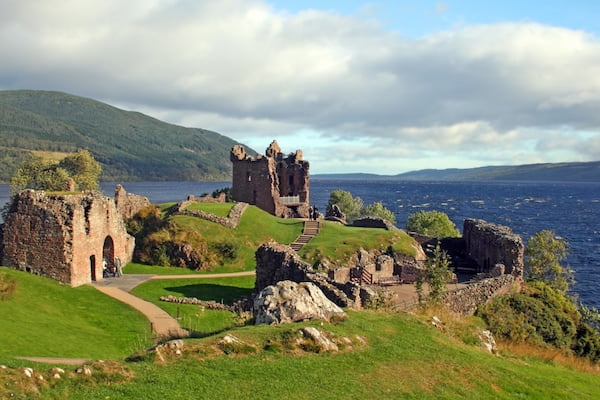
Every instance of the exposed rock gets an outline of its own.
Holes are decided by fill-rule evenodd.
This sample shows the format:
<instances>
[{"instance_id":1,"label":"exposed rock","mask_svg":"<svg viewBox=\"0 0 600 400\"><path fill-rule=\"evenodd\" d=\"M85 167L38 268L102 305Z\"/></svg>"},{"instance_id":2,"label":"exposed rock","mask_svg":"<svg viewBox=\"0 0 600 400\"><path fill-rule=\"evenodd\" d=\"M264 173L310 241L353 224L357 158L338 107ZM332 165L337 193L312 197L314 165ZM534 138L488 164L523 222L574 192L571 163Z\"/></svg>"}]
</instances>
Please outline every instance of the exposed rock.
<instances>
[{"instance_id":1,"label":"exposed rock","mask_svg":"<svg viewBox=\"0 0 600 400\"><path fill-rule=\"evenodd\" d=\"M256 324L267 324L271 325L317 319L329 321L333 318L343 318L347 317L344 311L328 299L317 286L309 282L297 283L290 281L280 281L276 285L268 286L262 290L254 300L254 315Z\"/></svg>"},{"instance_id":2,"label":"exposed rock","mask_svg":"<svg viewBox=\"0 0 600 400\"><path fill-rule=\"evenodd\" d=\"M489 353L494 354L497 352L497 347L496 342L492 333L488 330L482 330L479 332L479 336L481 343L482 347L484 347Z\"/></svg>"},{"instance_id":3,"label":"exposed rock","mask_svg":"<svg viewBox=\"0 0 600 400\"><path fill-rule=\"evenodd\" d=\"M333 205L327 207L325 218L327 220L339 222L345 224L347 220L345 215L341 210L337 204L333 204Z\"/></svg>"},{"instance_id":4,"label":"exposed rock","mask_svg":"<svg viewBox=\"0 0 600 400\"><path fill-rule=\"evenodd\" d=\"M23 371L24 375L30 378L33 376L34 372L32 368L28 367L27 367L23 369Z\"/></svg>"},{"instance_id":5,"label":"exposed rock","mask_svg":"<svg viewBox=\"0 0 600 400\"><path fill-rule=\"evenodd\" d=\"M328 338L323 332L316 328L312 327L302 327L302 333L304 337L308 338L313 341L316 348L317 352L321 353L324 352L337 352L339 349L337 345Z\"/></svg>"},{"instance_id":6,"label":"exposed rock","mask_svg":"<svg viewBox=\"0 0 600 400\"><path fill-rule=\"evenodd\" d=\"M173 244L169 249L169 254L171 259L175 261L175 266L182 268L188 268L194 270L201 270L203 265L202 264L203 259L201 254L190 244L185 244L179 245Z\"/></svg>"},{"instance_id":7,"label":"exposed rock","mask_svg":"<svg viewBox=\"0 0 600 400\"><path fill-rule=\"evenodd\" d=\"M150 353L155 353L157 357L160 361L165 361L167 356L177 356L181 355L184 347L184 341L180 339L171 340L157 346L152 349Z\"/></svg>"},{"instance_id":8,"label":"exposed rock","mask_svg":"<svg viewBox=\"0 0 600 400\"><path fill-rule=\"evenodd\" d=\"M92 374L92 368L88 365L84 365L76 369L76 373L78 374L82 374L86 376L91 376Z\"/></svg>"}]
</instances>

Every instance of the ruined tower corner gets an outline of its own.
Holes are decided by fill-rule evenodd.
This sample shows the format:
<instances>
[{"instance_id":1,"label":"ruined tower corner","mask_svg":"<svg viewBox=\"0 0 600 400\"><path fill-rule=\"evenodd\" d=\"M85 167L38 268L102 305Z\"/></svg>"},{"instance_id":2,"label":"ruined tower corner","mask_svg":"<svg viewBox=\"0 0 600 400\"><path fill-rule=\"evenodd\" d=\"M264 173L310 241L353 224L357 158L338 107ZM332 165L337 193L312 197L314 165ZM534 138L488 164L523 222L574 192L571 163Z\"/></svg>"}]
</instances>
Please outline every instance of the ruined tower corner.
<instances>
[{"instance_id":1,"label":"ruined tower corner","mask_svg":"<svg viewBox=\"0 0 600 400\"><path fill-rule=\"evenodd\" d=\"M232 162L246 159L248 157L244 147L241 145L234 145L231 150L230 159Z\"/></svg>"}]
</instances>

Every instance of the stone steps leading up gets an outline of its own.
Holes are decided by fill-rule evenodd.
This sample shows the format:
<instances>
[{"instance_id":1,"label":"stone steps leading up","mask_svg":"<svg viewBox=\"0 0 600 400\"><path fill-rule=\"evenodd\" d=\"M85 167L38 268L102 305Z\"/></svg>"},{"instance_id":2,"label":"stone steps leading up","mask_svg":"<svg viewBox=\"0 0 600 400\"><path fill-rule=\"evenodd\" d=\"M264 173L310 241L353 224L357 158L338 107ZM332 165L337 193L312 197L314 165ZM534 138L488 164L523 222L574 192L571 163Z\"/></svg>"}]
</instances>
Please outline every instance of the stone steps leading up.
<instances>
[{"instance_id":1,"label":"stone steps leading up","mask_svg":"<svg viewBox=\"0 0 600 400\"><path fill-rule=\"evenodd\" d=\"M294 251L298 251L314 237L319 233L320 224L319 221L314 221L310 220L304 222L304 228L303 232L290 246Z\"/></svg>"}]
</instances>

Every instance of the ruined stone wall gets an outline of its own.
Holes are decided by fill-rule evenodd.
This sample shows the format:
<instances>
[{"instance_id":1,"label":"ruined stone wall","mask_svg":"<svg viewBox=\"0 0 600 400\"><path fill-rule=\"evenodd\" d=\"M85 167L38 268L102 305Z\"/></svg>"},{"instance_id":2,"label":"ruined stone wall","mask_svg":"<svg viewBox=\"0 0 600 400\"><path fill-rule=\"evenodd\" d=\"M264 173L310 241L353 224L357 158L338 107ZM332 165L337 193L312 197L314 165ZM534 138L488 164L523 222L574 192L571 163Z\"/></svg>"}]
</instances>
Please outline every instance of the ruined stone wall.
<instances>
[{"instance_id":1,"label":"ruined stone wall","mask_svg":"<svg viewBox=\"0 0 600 400\"><path fill-rule=\"evenodd\" d=\"M450 311L466 316L474 314L478 306L484 304L495 297L506 294L521 291L523 286L523 279L519 276L505 274L498 277L486 279L472 283L463 288L445 293L444 303Z\"/></svg>"},{"instance_id":2,"label":"ruined stone wall","mask_svg":"<svg viewBox=\"0 0 600 400\"><path fill-rule=\"evenodd\" d=\"M296 253L291 247L274 242L270 242L260 246L256 252L256 278L254 291L255 295L267 286L274 285L281 281L288 280L298 283L305 282L311 282L317 285L329 300L342 307L348 307L353 308L360 304L360 299L356 300L352 293L353 289L352 285L338 285L323 274L318 273L313 270L311 265L301 260ZM355 296L360 295L357 290Z\"/></svg>"},{"instance_id":3,"label":"ruined stone wall","mask_svg":"<svg viewBox=\"0 0 600 400\"><path fill-rule=\"evenodd\" d=\"M239 223L244 212L247 208L249 204L240 202L234 205L229 214L228 217L223 217L200 210L189 210L184 208L188 206L189 200L178 204L174 213L175 214L187 215L200 218L219 224L228 228L235 229ZM179 205L185 206L183 208Z\"/></svg>"},{"instance_id":4,"label":"ruined stone wall","mask_svg":"<svg viewBox=\"0 0 600 400\"><path fill-rule=\"evenodd\" d=\"M476 262L480 268L479 272L489 272L497 264L501 264L505 265L507 274L522 274L523 268L523 262L524 246L522 238L518 235L514 234L508 227L489 223L485 221L476 219L465 219L464 224L463 237L465 241L466 254Z\"/></svg>"},{"instance_id":5,"label":"ruined stone wall","mask_svg":"<svg viewBox=\"0 0 600 400\"><path fill-rule=\"evenodd\" d=\"M255 158L248 155L242 146L237 145L232 148L230 158L233 164L233 172L231 193L234 201L245 202L256 206L278 217L289 217L293 216L308 217L309 187L309 162L302 160L301 150L291 154L287 157L283 156L277 143L273 141L267 150L265 156L259 155ZM298 196L299 200L298 204L292 205L284 204L280 198L287 196Z\"/></svg>"},{"instance_id":6,"label":"ruined stone wall","mask_svg":"<svg viewBox=\"0 0 600 400\"><path fill-rule=\"evenodd\" d=\"M147 197L131 194L126 192L122 185L117 185L115 191L115 196L114 200L117 207L123 218L128 219L132 217L139 211L144 208L151 204Z\"/></svg>"},{"instance_id":7,"label":"ruined stone wall","mask_svg":"<svg viewBox=\"0 0 600 400\"><path fill-rule=\"evenodd\" d=\"M97 192L80 195L47 195L41 191L26 190L17 196L6 216L4 237L2 242L4 250L2 262L5 266L27 271L75 286L102 279L102 259L109 255L111 264L118 257L123 265L130 261L133 252L134 240L126 231L123 220L113 200ZM109 252L104 251L105 243L108 244Z\"/></svg>"}]
</instances>

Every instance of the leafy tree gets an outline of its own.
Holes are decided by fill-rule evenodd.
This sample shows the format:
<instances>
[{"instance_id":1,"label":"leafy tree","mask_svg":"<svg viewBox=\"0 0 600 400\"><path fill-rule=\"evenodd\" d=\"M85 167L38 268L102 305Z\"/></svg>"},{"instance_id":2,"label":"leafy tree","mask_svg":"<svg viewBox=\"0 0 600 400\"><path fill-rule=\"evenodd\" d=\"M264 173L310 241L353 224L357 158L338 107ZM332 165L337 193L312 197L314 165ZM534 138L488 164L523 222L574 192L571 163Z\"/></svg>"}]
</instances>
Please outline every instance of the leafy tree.
<instances>
[{"instance_id":1,"label":"leafy tree","mask_svg":"<svg viewBox=\"0 0 600 400\"><path fill-rule=\"evenodd\" d=\"M70 175L63 168L45 161L40 157L35 156L24 162L11 179L11 192L14 193L29 188L39 190L60 191L65 189L65 184Z\"/></svg>"},{"instance_id":2,"label":"leafy tree","mask_svg":"<svg viewBox=\"0 0 600 400\"><path fill-rule=\"evenodd\" d=\"M58 166L66 170L78 185L80 190L97 190L99 186L98 183L98 179L101 172L101 167L88 150L82 149L71 155L66 157L59 162Z\"/></svg>"},{"instance_id":3,"label":"leafy tree","mask_svg":"<svg viewBox=\"0 0 600 400\"><path fill-rule=\"evenodd\" d=\"M396 219L394 213L388 209L383 206L382 202L375 202L362 208L361 212L361 216L370 216L379 217L385 219L394 225L396 223Z\"/></svg>"},{"instance_id":4,"label":"leafy tree","mask_svg":"<svg viewBox=\"0 0 600 400\"><path fill-rule=\"evenodd\" d=\"M442 250L438 243L433 253L432 257L428 259L424 269L420 271L416 281L416 289L420 303L440 304L446 290L446 286L451 280L454 274L449 270L450 260L446 252ZM429 293L426 297L424 294L424 284L428 284Z\"/></svg>"},{"instance_id":5,"label":"leafy tree","mask_svg":"<svg viewBox=\"0 0 600 400\"><path fill-rule=\"evenodd\" d=\"M459 237L460 235L454 224L445 213L437 211L420 211L410 215L407 220L406 229L411 232L415 232L421 234L436 237Z\"/></svg>"},{"instance_id":6,"label":"leafy tree","mask_svg":"<svg viewBox=\"0 0 600 400\"><path fill-rule=\"evenodd\" d=\"M347 191L341 190L335 190L330 193L330 197L327 206L328 211L333 205L337 205L344 214L345 214L348 221L351 222L361 216L361 210L363 206L363 200L359 197L353 197L351 193Z\"/></svg>"},{"instance_id":7,"label":"leafy tree","mask_svg":"<svg viewBox=\"0 0 600 400\"><path fill-rule=\"evenodd\" d=\"M569 289L569 285L573 282L572 272L568 267L564 267L560 264L568 255L567 243L563 240L556 237L555 232L550 230L543 230L536 233L528 240L525 252L526 258L524 268L525 275L529 278L547 283L551 287L564 293Z\"/></svg>"}]
</instances>

